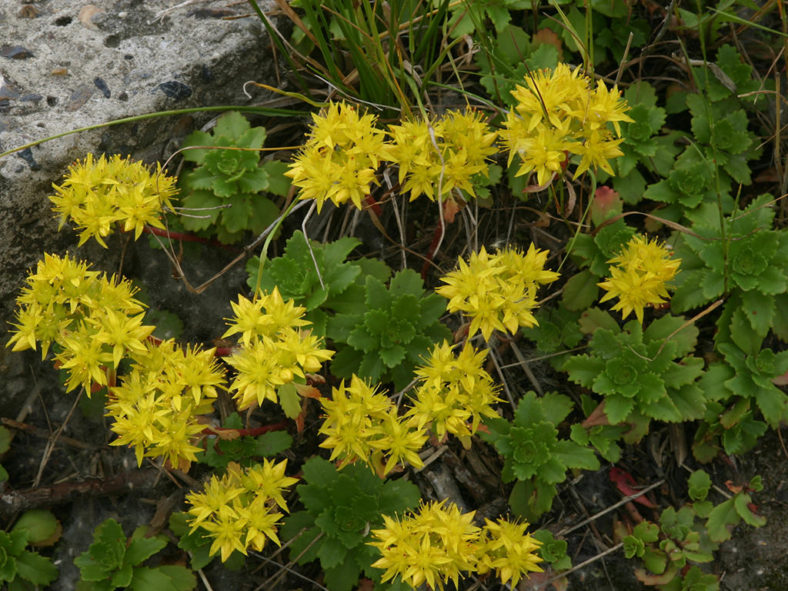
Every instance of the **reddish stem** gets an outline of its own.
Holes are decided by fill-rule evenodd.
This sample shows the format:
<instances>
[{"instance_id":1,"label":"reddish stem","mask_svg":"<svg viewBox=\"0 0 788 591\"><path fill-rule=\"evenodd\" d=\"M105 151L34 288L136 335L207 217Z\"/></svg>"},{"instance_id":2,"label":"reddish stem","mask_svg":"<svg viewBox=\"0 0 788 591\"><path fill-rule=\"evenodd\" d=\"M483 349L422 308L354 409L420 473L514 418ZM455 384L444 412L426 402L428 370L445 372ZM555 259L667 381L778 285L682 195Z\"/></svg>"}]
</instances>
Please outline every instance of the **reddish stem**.
<instances>
[{"instance_id":1,"label":"reddish stem","mask_svg":"<svg viewBox=\"0 0 788 591\"><path fill-rule=\"evenodd\" d=\"M442 230L441 226L439 223L435 229L432 241L431 241L421 272L422 280L426 281L427 274L441 238Z\"/></svg>"},{"instance_id":2,"label":"reddish stem","mask_svg":"<svg viewBox=\"0 0 788 591\"><path fill-rule=\"evenodd\" d=\"M214 428L207 428L202 431L203 434L208 435L215 435L224 432L235 432L239 437L248 436L254 437L271 431L278 431L285 430L289 424L286 420L281 422L254 428L246 429Z\"/></svg>"},{"instance_id":3,"label":"reddish stem","mask_svg":"<svg viewBox=\"0 0 788 591\"><path fill-rule=\"evenodd\" d=\"M382 215L382 207L372 196L368 194L365 199L366 204L372 209L375 214L379 217Z\"/></svg>"},{"instance_id":4,"label":"reddish stem","mask_svg":"<svg viewBox=\"0 0 788 591\"><path fill-rule=\"evenodd\" d=\"M230 250L237 251L237 248L229 245L224 244L215 240L200 237L190 233L175 232L153 227L154 226L147 225L143 227L143 232L158 236L164 237L173 240L187 242L195 242L219 247Z\"/></svg>"}]
</instances>

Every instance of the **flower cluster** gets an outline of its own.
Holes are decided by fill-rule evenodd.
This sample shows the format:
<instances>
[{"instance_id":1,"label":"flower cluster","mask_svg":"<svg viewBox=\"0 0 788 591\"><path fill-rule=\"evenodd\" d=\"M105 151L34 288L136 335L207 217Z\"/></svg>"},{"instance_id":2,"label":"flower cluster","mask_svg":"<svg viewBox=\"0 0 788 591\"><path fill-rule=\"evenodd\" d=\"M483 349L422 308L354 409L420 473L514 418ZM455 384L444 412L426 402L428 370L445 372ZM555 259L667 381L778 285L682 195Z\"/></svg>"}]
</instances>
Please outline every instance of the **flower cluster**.
<instances>
[{"instance_id":1,"label":"flower cluster","mask_svg":"<svg viewBox=\"0 0 788 591\"><path fill-rule=\"evenodd\" d=\"M193 444L194 439L202 432L205 426L198 418L202 415L210 414L213 410L212 404L224 382L224 373L215 360L214 349L180 348L171 339L160 343L147 342L143 352L134 354L130 372L124 376L119 386L111 388L107 404L107 414L115 420L110 429L120 436L110 444L134 446L137 461L140 466L143 457L161 457L175 467L187 470L190 463L197 460L195 454L202 449Z\"/></svg>"},{"instance_id":2,"label":"flower cluster","mask_svg":"<svg viewBox=\"0 0 788 591\"><path fill-rule=\"evenodd\" d=\"M302 318L306 310L289 300L285 302L276 287L271 293L263 293L251 300L239 296L237 303L232 303L234 318L228 320L229 328L222 337L240 334L241 347L225 360L236 370L237 374L230 386L238 403L239 411L261 404L267 399L278 403L277 388L306 378L305 374L319 371L322 362L331 358L334 352L320 348L323 341L308 330L300 330L311 323Z\"/></svg>"},{"instance_id":3,"label":"flower cluster","mask_svg":"<svg viewBox=\"0 0 788 591\"><path fill-rule=\"evenodd\" d=\"M607 292L600 302L605 302L618 296L619 300L612 308L620 311L625 319L633 310L639 322L643 322L644 307L663 303L668 296L667 283L675 277L681 264L681 259L672 259L669 249L655 240L651 241L640 235L635 235L625 246L621 253L607 262L611 265L609 278L598 284Z\"/></svg>"},{"instance_id":4,"label":"flower cluster","mask_svg":"<svg viewBox=\"0 0 788 591\"><path fill-rule=\"evenodd\" d=\"M537 250L532 244L525 254L513 249L506 249L490 256L483 247L478 253L472 253L469 262L459 259L459 269L449 273L441 279L446 285L437 288L435 292L449 299L447 307L450 312L460 312L472 318L469 329L469 337L481 331L484 338L488 339L494 330L506 330L513 334L519 327L530 327L538 325L532 311L537 305L536 294L540 285L553 282L559 277L558 273L544 269L548 251Z\"/></svg>"},{"instance_id":5,"label":"flower cluster","mask_svg":"<svg viewBox=\"0 0 788 591\"><path fill-rule=\"evenodd\" d=\"M319 446L331 449L331 461L339 457L342 466L358 461L366 463L381 475L385 475L399 463L406 462L417 468L424 467L418 452L429 437L413 418L402 420L397 414L396 407L385 395L378 393L366 382L354 375L348 387L342 382L338 388L332 388L332 400L320 399L326 416L319 433L328 436Z\"/></svg>"},{"instance_id":6,"label":"flower cluster","mask_svg":"<svg viewBox=\"0 0 788 591\"><path fill-rule=\"evenodd\" d=\"M450 345L445 341L433 349L426 365L417 369L416 374L421 383L417 388L413 405L407 414L415 418L420 428L429 425L440 439L448 433L457 436L465 447L470 447L470 437L475 434L483 417L499 417L491 405L499 401L496 392L496 387L491 377L483 368L486 351L477 351L467 342L456 358Z\"/></svg>"},{"instance_id":7,"label":"flower cluster","mask_svg":"<svg viewBox=\"0 0 788 591\"><path fill-rule=\"evenodd\" d=\"M399 166L399 179L403 192L409 191L411 201L423 194L432 200L451 195L455 188L475 197L472 179L477 174L487 175L488 167L486 160L498 151L494 145L497 135L483 120L480 113L473 111L459 112L450 110L445 116L434 121L411 121L389 126L389 132L393 140L387 150L387 159Z\"/></svg>"},{"instance_id":8,"label":"flower cluster","mask_svg":"<svg viewBox=\"0 0 788 591\"><path fill-rule=\"evenodd\" d=\"M535 172L539 186L548 185L566 166L569 153L581 156L580 162L575 172L575 178L590 168L600 168L609 174L614 174L608 160L623 155L618 145L622 142L619 122L632 120L626 113L628 106L616 87L608 89L600 79L594 89L588 77L580 73L579 67L573 70L566 64L560 64L553 70L541 70L525 78L525 86L518 85L512 94L517 102L513 110L509 112L501 134L504 144L509 151L509 165L516 154L522 162L516 176Z\"/></svg>"},{"instance_id":9,"label":"flower cluster","mask_svg":"<svg viewBox=\"0 0 788 591\"><path fill-rule=\"evenodd\" d=\"M426 583L429 588L442 590L447 581L452 580L456 586L462 572L483 574L493 569L504 584L510 582L513 588L524 574L543 570L536 564L541 560L535 553L540 543L525 532L528 524L515 524L502 519L495 523L487 520L484 529L473 525L474 512L463 513L454 505L442 501L423 504L418 511L407 514L400 519L384 515L384 528L371 532L377 540L369 544L378 548L382 556L372 566L386 570L382 577L384 582L399 576L402 581L415 589Z\"/></svg>"},{"instance_id":10,"label":"flower cluster","mask_svg":"<svg viewBox=\"0 0 788 591\"><path fill-rule=\"evenodd\" d=\"M122 223L124 231L134 231L135 239L139 237L146 225L164 228L161 218L163 208L171 206L171 199L176 193L176 179L162 173L159 164L154 172L140 162L135 162L116 154L108 158L102 154L96 161L91 153L86 158L72 165L62 185L52 185L57 194L50 197L56 213L60 214L60 227L70 217L80 232L79 246L92 237L105 248L104 238L109 235L117 222Z\"/></svg>"},{"instance_id":11,"label":"flower cluster","mask_svg":"<svg viewBox=\"0 0 788 591\"><path fill-rule=\"evenodd\" d=\"M36 343L40 341L43 358L54 342L56 352L55 362L68 373L66 384L67 392L83 385L89 397L93 383L103 387L108 384L106 368L116 369L124 356L145 351L145 342L154 328L143 324L144 309L142 304L134 298L135 291L130 282L109 277L96 271L91 271L86 263L52 254L45 254L44 259L38 262L35 272L28 275L27 282L17 300L18 308L12 337L7 344L17 351L36 348Z\"/></svg>"},{"instance_id":12,"label":"flower cluster","mask_svg":"<svg viewBox=\"0 0 788 591\"><path fill-rule=\"evenodd\" d=\"M384 141L384 132L375 127L376 117L370 114L360 115L356 109L346 104L332 103L324 113L312 115L313 123L308 139L286 174L292 179L292 184L300 189L300 199L316 199L318 212L327 199L338 205L350 201L361 210L363 200L370 192L372 184L377 184L375 173L380 164Z\"/></svg>"},{"instance_id":13,"label":"flower cluster","mask_svg":"<svg viewBox=\"0 0 788 591\"><path fill-rule=\"evenodd\" d=\"M276 464L265 459L262 463L244 470L232 461L228 466L226 474L222 477L212 476L202 493L189 493L185 500L192 506L188 511L192 531L202 527L214 540L209 551L213 555L220 552L222 561L226 561L236 549L245 555L248 547L258 551L262 550L268 538L279 545L277 534L278 522L282 516L281 510L288 511L283 492L298 480L285 476L286 460Z\"/></svg>"}]
</instances>

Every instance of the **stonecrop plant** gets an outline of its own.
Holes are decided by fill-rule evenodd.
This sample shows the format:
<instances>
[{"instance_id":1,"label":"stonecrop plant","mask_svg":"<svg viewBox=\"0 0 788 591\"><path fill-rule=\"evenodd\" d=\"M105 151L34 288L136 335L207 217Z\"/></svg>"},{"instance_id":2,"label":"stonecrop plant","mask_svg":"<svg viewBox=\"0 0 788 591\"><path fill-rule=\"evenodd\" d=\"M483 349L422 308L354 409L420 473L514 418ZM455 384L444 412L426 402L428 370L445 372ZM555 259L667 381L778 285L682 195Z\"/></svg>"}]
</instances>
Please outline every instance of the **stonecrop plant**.
<instances>
[{"instance_id":1,"label":"stonecrop plant","mask_svg":"<svg viewBox=\"0 0 788 591\"><path fill-rule=\"evenodd\" d=\"M283 495L287 488L296 483L297 479L285 475L287 460L277 463L265 459L262 464L243 469L237 464L231 462L222 477L212 476L202 492L194 492L187 495L189 522L193 532L198 528L204 529L213 540L210 550L210 554L220 554L222 562L226 561L235 550L245 555L249 548L258 551L262 550L268 540L280 545L277 533L278 523L282 516L282 511L289 511Z\"/></svg>"},{"instance_id":2,"label":"stonecrop plant","mask_svg":"<svg viewBox=\"0 0 788 591\"><path fill-rule=\"evenodd\" d=\"M403 193L408 192L412 201L422 194L434 201L450 196L456 190L462 191L464 195L475 197L473 178L477 175L488 177L488 159L498 151L495 145L497 134L483 121L481 113L469 110L465 112L450 111L444 116L433 121L421 120L406 121L399 125L390 125L388 131L392 139L387 151L387 160L398 166L398 174Z\"/></svg>"},{"instance_id":3,"label":"stonecrop plant","mask_svg":"<svg viewBox=\"0 0 788 591\"><path fill-rule=\"evenodd\" d=\"M572 556L585 556L592 536L571 534L583 526L633 562L638 581L664 591L717 591L720 579L705 565L741 522L756 528L766 523L750 496L763 486L745 464L715 465L715 475L736 468L715 506L710 475L698 470L675 491L667 478L640 493L650 459L660 462L657 478L679 467L750 451L766 431L788 422L788 279L785 199L747 188L786 178L780 158L759 159L770 141L777 155L785 152L775 113L753 111L781 98L779 86L752 71L762 56L744 56L747 35L737 36L737 47L708 42L721 34L710 16L655 5L629 27L644 3L502 0L371 3L352 0L298 1L293 46L329 92L277 90L317 109L267 131L236 111L219 116L212 130L192 132L176 155L187 163L178 179L123 155L89 155L73 164L50 198L60 226L73 225L80 247L93 238L106 249L116 229L139 261L141 233L166 235L175 273L195 294L178 263L199 248L224 247L256 235L205 287L246 258L246 287L231 293L231 312L210 346L159 337L132 281L101 273L75 258L47 253L25 280L8 344L14 351L39 350L62 370L65 392L85 390L86 405L102 405L111 446L131 448L123 454L189 484L184 506L168 520L181 552L173 559L198 571L206 587L217 567L249 569L241 575L260 588L296 588L306 580L329 591L475 588L524 588L529 573L542 573L535 586L568 588ZM111 518L97 527L91 547L77 558L82 589L187 590L197 586L193 572L156 554L166 546L165 534L140 527L129 537ZM0 578L14 591L51 583L58 574L51 561L26 549L42 541L25 528L27 514L0 538ZM694 17L698 30L669 42L676 79L667 81L627 53L687 27ZM600 531L614 508L591 507L613 497L624 494L611 534ZM13 477L0 466L0 514ZM267 139L302 137L300 147L264 146ZM0 426L0 453L13 450L10 431ZM285 112L257 105L245 110L268 118ZM734 3L723 0L713 12L720 19ZM684 437L694 437L693 459L685 453ZM576 497L578 482L600 488ZM240 289L236 276L226 274L227 286Z\"/></svg>"},{"instance_id":4,"label":"stonecrop plant","mask_svg":"<svg viewBox=\"0 0 788 591\"><path fill-rule=\"evenodd\" d=\"M638 321L642 322L645 307L659 305L665 302L668 295L668 284L677 274L681 260L670 258L670 253L664 246L637 234L631 239L620 253L608 261L610 265L610 277L598 284L607 292L599 303L615 298L619 300L611 309L620 311L624 320L634 311Z\"/></svg>"},{"instance_id":5,"label":"stonecrop plant","mask_svg":"<svg viewBox=\"0 0 788 591\"><path fill-rule=\"evenodd\" d=\"M475 511L464 513L455 505L441 501L422 504L419 509L398 517L383 516L384 527L371 531L375 539L372 543L383 556L372 565L385 570L382 580L401 580L415 590L425 584L432 589L443 590L447 582L452 581L456 587L461 577L473 573L484 574L493 570L502 583L514 586L529 572L542 572L537 551L541 543L525 532L527 524L510 522L504 519L493 522L487 519L484 528L473 524Z\"/></svg>"},{"instance_id":6,"label":"stonecrop plant","mask_svg":"<svg viewBox=\"0 0 788 591\"><path fill-rule=\"evenodd\" d=\"M497 395L498 388L491 377L483 367L487 352L477 350L467 342L456 357L447 341L432 349L426 363L415 371L415 375L419 381L413 396L412 405L407 414L415 418L419 428L429 427L440 440L450 434L458 437L467 450L471 445L471 438L477 431L482 420L499 416L493 405L500 400Z\"/></svg>"},{"instance_id":7,"label":"stonecrop plant","mask_svg":"<svg viewBox=\"0 0 788 591\"><path fill-rule=\"evenodd\" d=\"M552 70L540 70L525 78L525 86L518 85L512 93L517 102L507 116L504 127L500 134L504 145L509 152L509 165L517 157L520 163L515 176L535 173L539 186L546 186L567 167L569 154L579 156L580 160L575 170L574 179L593 167L614 175L610 160L623 155L619 147L622 141L620 123L633 121L627 114L628 106L616 87L609 89L601 79L592 88L591 80L577 68L573 69L562 63Z\"/></svg>"},{"instance_id":8,"label":"stonecrop plant","mask_svg":"<svg viewBox=\"0 0 788 591\"><path fill-rule=\"evenodd\" d=\"M305 386L306 374L319 371L323 362L331 358L334 352L321 348L322 340L307 329L309 322L302 319L306 309L296 305L290 300L284 301L276 287L271 293L262 293L250 300L239 295L237 303L231 303L234 317L228 320L229 327L222 337L239 334L239 347L225 361L237 371L229 387L238 403L239 410L244 410L267 400L280 404L287 414L293 418L300 412L299 387Z\"/></svg>"},{"instance_id":9,"label":"stonecrop plant","mask_svg":"<svg viewBox=\"0 0 788 591\"><path fill-rule=\"evenodd\" d=\"M519 328L535 326L536 320L532 312L537 306L536 294L540 286L551 283L558 279L560 274L544 269L549 252L537 249L531 244L525 254L515 249L506 249L494 254L488 254L483 246L478 253L472 253L467 263L461 257L458 261L459 268L441 277L444 284L434 291L448 299L447 309L451 312L459 312L471 318L468 333L470 338L480 331L485 340L489 340L494 330L515 333Z\"/></svg>"},{"instance_id":10,"label":"stonecrop plant","mask_svg":"<svg viewBox=\"0 0 788 591\"><path fill-rule=\"evenodd\" d=\"M164 210L172 208L172 199L177 194L176 179L163 173L159 164L154 171L142 163L117 154L109 157L103 154L96 160L93 154L88 154L85 159L70 166L65 180L59 185L53 185L56 195L50 196L61 228L69 218L80 232L79 245L93 238L106 249L105 238L111 234L117 224L126 232L134 231L134 238L138 239L146 225L162 229L165 227L162 220Z\"/></svg>"},{"instance_id":11,"label":"stonecrop plant","mask_svg":"<svg viewBox=\"0 0 788 591\"><path fill-rule=\"evenodd\" d=\"M400 418L394 405L389 398L358 377L354 375L347 386L342 382L338 388L333 388L331 399L320 399L325 415L319 432L327 437L319 446L332 450L330 460L338 459L340 467L358 461L366 463L381 476L386 476L397 464L406 462L416 468L423 467L423 462L418 454L428 438L426 430L412 417Z\"/></svg>"},{"instance_id":12,"label":"stonecrop plant","mask_svg":"<svg viewBox=\"0 0 788 591\"><path fill-rule=\"evenodd\" d=\"M378 182L375 173L383 158L384 144L384 132L375 127L376 117L371 114L361 114L353 105L332 102L324 112L312 115L313 123L307 140L285 174L292 179L293 185L299 188L299 199L315 199L319 211L327 200L338 206L350 202L361 210L362 202Z\"/></svg>"}]
</instances>

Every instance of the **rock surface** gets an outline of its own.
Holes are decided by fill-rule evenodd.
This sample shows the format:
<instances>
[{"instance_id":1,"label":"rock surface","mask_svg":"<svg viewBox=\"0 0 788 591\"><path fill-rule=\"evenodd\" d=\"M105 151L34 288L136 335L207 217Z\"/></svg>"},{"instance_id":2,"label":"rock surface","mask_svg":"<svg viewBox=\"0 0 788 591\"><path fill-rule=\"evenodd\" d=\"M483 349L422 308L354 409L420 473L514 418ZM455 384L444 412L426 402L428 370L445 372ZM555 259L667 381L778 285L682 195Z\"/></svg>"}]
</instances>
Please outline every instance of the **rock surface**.
<instances>
[{"instance_id":1,"label":"rock surface","mask_svg":"<svg viewBox=\"0 0 788 591\"><path fill-rule=\"evenodd\" d=\"M218 105L245 105L251 103L242 91L246 80L276 81L268 36L256 16L248 15L248 4L219 1L127 0L90 2L77 0L5 1L0 6L0 152L80 128L156 111ZM89 152L125 153L147 161L164 160L187 133L211 114L162 117L73 134L0 157L0 338L6 332L17 292L27 271L46 251L62 251L75 242L73 232L59 232L48 201L52 182L59 180L69 164Z\"/></svg>"}]
</instances>

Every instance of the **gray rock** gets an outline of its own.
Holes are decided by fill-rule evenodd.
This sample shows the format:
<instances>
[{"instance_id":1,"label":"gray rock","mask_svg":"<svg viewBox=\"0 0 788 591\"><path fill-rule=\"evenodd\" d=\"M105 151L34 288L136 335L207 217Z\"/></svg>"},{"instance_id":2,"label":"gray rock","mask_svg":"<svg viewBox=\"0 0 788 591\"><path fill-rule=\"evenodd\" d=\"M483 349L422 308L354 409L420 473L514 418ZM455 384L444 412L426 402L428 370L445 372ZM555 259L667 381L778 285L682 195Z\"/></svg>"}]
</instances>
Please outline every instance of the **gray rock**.
<instances>
[{"instance_id":1,"label":"gray rock","mask_svg":"<svg viewBox=\"0 0 788 591\"><path fill-rule=\"evenodd\" d=\"M256 16L227 20L219 17L248 13L248 5L207 0L187 3L170 0L141 0L95 1L95 6L83 0L43 0L30 5L11 2L0 3L0 28L4 47L0 53L0 152L82 127L100 124L126 117L165 110L216 105L245 105L251 103L242 90L246 80L270 81L275 79L268 36ZM68 165L89 152L123 153L146 161L165 160L186 134L215 114L163 117L68 135L0 158L0 336L4 343L8 320L12 318L15 297L27 270L47 251L61 252L75 244L74 233L68 230L59 233L48 199L52 183L60 180ZM98 266L110 269L118 261L114 254Z\"/></svg>"}]
</instances>

